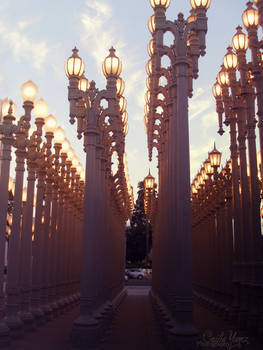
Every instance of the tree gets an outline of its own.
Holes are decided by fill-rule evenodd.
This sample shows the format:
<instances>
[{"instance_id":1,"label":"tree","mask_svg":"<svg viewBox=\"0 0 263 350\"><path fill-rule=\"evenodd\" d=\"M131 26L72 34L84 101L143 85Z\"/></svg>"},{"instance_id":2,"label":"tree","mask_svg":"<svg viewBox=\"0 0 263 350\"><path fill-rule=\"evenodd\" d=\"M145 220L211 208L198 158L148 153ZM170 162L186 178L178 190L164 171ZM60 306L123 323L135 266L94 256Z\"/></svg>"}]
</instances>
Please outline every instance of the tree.
<instances>
[{"instance_id":1,"label":"tree","mask_svg":"<svg viewBox=\"0 0 263 350\"><path fill-rule=\"evenodd\" d=\"M146 241L147 225L147 221L146 216L144 210L144 182L142 181L138 183L138 195L133 212L130 224L126 230L126 262L139 263L146 259ZM151 227L149 233L150 239L151 243Z\"/></svg>"}]
</instances>

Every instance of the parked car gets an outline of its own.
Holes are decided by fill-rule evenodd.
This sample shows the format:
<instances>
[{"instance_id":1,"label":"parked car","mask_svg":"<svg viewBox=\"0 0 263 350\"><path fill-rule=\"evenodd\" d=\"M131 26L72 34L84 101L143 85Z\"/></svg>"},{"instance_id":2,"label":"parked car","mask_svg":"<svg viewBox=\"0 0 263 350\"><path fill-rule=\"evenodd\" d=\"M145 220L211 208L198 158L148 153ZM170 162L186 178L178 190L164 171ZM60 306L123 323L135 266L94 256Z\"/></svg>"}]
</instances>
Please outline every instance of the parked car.
<instances>
[{"instance_id":1,"label":"parked car","mask_svg":"<svg viewBox=\"0 0 263 350\"><path fill-rule=\"evenodd\" d=\"M127 274L128 278L135 279L142 279L146 277L145 272L141 269L129 269L126 272L126 276Z\"/></svg>"}]
</instances>

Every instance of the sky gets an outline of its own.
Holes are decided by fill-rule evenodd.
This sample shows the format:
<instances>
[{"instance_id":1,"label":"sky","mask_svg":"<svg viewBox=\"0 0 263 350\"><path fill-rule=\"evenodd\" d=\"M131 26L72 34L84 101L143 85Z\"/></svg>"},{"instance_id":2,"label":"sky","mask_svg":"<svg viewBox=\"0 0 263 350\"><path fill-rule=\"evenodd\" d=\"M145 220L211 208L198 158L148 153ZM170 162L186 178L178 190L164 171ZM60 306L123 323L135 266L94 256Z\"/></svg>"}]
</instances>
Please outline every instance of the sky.
<instances>
[{"instance_id":1,"label":"sky","mask_svg":"<svg viewBox=\"0 0 263 350\"><path fill-rule=\"evenodd\" d=\"M17 114L22 114L22 98L20 94L20 87L27 80L33 80L39 87L38 98L43 97L49 105L49 110L57 119L59 124L65 129L67 137L83 165L85 164L85 155L83 151L83 140L77 140L76 126L69 123L69 106L67 98L68 80L64 71L64 65L72 50L76 45L85 65L85 74L88 80L95 80L98 89L105 89L106 80L102 72L101 63L108 54L108 50L112 45L116 50L116 55L121 59L123 67L121 75L126 85L124 95L127 100L127 106L129 130L126 139L126 149L130 179L136 198L137 184L147 175L150 167L152 175L157 178L156 153L152 162L148 161L147 141L144 125L144 95L146 91L146 76L145 65L149 59L147 45L151 38L147 25L148 20L153 13L149 0L52 0L47 1L33 0L0 0L0 99L7 97L15 101L18 107ZM222 136L217 134L218 126L215 102L211 90L227 47L230 45L237 26L242 24L241 16L246 7L247 0L212 0L208 13L207 55L199 59L199 77L194 83L194 92L189 104L190 147L191 177L193 178L199 169L201 164L207 157L207 153L212 150L214 142L222 154L223 163L229 156L229 130ZM167 19L175 20L179 12L183 12L187 19L190 8L190 0L171 0L171 4L167 11ZM172 42L168 34L166 43Z\"/></svg>"}]
</instances>

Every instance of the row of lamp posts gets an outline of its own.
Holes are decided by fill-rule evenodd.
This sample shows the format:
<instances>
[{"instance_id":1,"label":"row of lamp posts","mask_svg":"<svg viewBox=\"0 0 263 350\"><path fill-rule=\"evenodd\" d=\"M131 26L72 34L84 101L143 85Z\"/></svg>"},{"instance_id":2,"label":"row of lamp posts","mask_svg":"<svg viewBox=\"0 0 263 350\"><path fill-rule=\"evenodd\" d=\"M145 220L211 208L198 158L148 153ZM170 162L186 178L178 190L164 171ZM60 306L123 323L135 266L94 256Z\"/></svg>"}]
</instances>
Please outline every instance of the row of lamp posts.
<instances>
[{"instance_id":1,"label":"row of lamp posts","mask_svg":"<svg viewBox=\"0 0 263 350\"><path fill-rule=\"evenodd\" d=\"M214 181L212 185L209 176L202 183L194 184L192 208L195 213L195 221L194 225L196 258L202 256L206 260L210 251L214 259L213 264L203 271L202 275L196 276L197 290L204 300L216 310L241 327L261 336L263 332L262 307L263 237L261 231L260 207L262 192L262 166L261 157L263 150L263 76L262 42L258 38L258 28L263 25L263 1L255 0L256 9L251 1L247 2L247 7L242 16L243 24L247 31L248 35L243 32L241 26L237 26L237 31L232 40L232 47L228 47L223 60L223 64L213 88L219 124L219 135L224 134L223 125L229 127L230 139L230 153L231 159L228 165L230 171L223 168L219 175L214 175ZM205 212L196 213L198 205L205 207ZM210 278L217 279L217 284L213 287ZM250 49L250 61L248 62L246 52ZM257 151L257 134L259 141L259 151ZM227 261L220 259L221 254L225 256ZM203 248L199 248L201 244L210 245ZM224 218L221 227L219 218ZM213 195L217 203L212 204ZM231 271L230 276L225 270ZM198 268L197 274L201 273ZM202 255L206 251L206 256Z\"/></svg>"},{"instance_id":2,"label":"row of lamp posts","mask_svg":"<svg viewBox=\"0 0 263 350\"><path fill-rule=\"evenodd\" d=\"M148 51L150 58L146 66L148 77L146 83L148 90L145 97L146 101L145 112L145 124L148 140L149 157L151 161L153 148L157 149L159 174L158 209L155 221L153 244L153 278L151 294L154 306L162 322L168 344L173 348L174 344L182 343L182 347L189 348L194 347L197 333L193 326L192 311L192 260L190 188L188 108L188 98L192 96L193 82L198 76L198 60L200 56L204 56L206 45L205 40L207 29L207 18L206 13L211 0L190 0L192 8L186 20L181 12L175 21L166 20L166 10L170 4L170 0L150 0L154 13L148 23L149 29L153 37L148 46ZM164 45L164 36L167 31L172 33L174 39L170 46ZM165 56L169 59L170 64L166 69L162 61Z\"/></svg>"},{"instance_id":3,"label":"row of lamp posts","mask_svg":"<svg viewBox=\"0 0 263 350\"><path fill-rule=\"evenodd\" d=\"M79 298L81 229L83 220L84 171L69 143L66 139L64 130L58 126L56 118L52 115L48 115L48 104L42 99L34 102L38 92L38 88L31 80L22 85L21 91L23 99L24 115L17 119L14 115L14 105L12 101L5 101L2 106L2 122L0 126L1 143L0 180L1 199L0 204L0 299L1 303L0 344L5 345L13 338L21 337L24 331L32 330L65 310ZM10 186L10 168L14 163L15 169L14 186ZM7 216L13 218L9 228L8 248L6 244ZM32 109L35 117L35 125L31 125ZM11 158L13 148L15 155L15 162ZM7 247L7 261L3 258Z\"/></svg>"},{"instance_id":4,"label":"row of lamp posts","mask_svg":"<svg viewBox=\"0 0 263 350\"><path fill-rule=\"evenodd\" d=\"M124 82L120 75L122 68L121 60L115 55L115 49L111 48L102 65L103 72L107 81L106 87L103 91L97 88L94 81L88 81L84 75L84 63L78 55L78 51L75 47L72 55L66 62L65 69L69 80L68 97L70 108L70 120L72 124L77 120L77 132L80 139L84 134L84 149L86 153L86 178L84 206L84 216L82 252L82 271L80 305L80 313L73 326L72 339L74 344L80 347L92 348L97 345L105 327L125 295L124 288L125 250L125 225L130 216L133 204L133 197L132 188L129 182L125 151L125 137L128 131L126 105L126 100L123 95L124 89Z\"/></svg>"}]
</instances>

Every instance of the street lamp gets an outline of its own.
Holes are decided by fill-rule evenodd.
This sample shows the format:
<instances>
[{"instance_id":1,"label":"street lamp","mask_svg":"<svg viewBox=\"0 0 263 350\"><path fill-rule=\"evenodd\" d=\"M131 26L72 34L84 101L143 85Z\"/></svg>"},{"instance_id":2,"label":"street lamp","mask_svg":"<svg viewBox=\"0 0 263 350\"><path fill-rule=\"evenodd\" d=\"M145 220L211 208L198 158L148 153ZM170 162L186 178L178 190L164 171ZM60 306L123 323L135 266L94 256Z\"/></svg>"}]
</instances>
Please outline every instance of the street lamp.
<instances>
[{"instance_id":1,"label":"street lamp","mask_svg":"<svg viewBox=\"0 0 263 350\"><path fill-rule=\"evenodd\" d=\"M181 12L175 21L166 20L166 11L171 1L150 0L154 13L148 22L148 27L153 37L148 46L148 51L150 58L146 66L148 76L146 84L150 92L146 94L145 124L148 140L149 157L151 161L153 148L157 149L158 155L159 183L158 210L158 217L156 218L155 233L156 244L153 248L153 281L152 296L156 303L164 303L171 311L171 322L174 326L168 333L175 342L188 334L188 341L191 335L191 341L195 342L196 331L193 326L192 317L192 285L190 281L192 277L191 249L190 190L189 145L188 118L188 97L192 96L193 79L198 78L198 63L199 57L205 54L206 45L207 21L206 12L210 5L210 0L194 0L190 1L192 8L187 21ZM171 46L164 45L164 34L169 31L173 36L173 41ZM163 67L162 60L164 56L168 57L170 64L167 68ZM175 276L173 280L169 279L168 275ZM167 265L169 265L169 272L167 275ZM178 258L183 255L183 259ZM176 267L180 266L180 270Z\"/></svg>"},{"instance_id":2,"label":"street lamp","mask_svg":"<svg viewBox=\"0 0 263 350\"><path fill-rule=\"evenodd\" d=\"M125 230L125 222L130 214L130 191L125 173L124 154L124 142L128 129L127 120L128 116L126 109L127 102L123 95L125 84L120 75L122 68L121 60L115 55L115 50L112 46L102 64L102 70L107 82L106 89L102 90L97 89L94 81L89 81L83 76L84 66L82 60L77 54L78 50L74 49L73 54L66 62L65 68L69 81L68 96L70 107L70 122L73 124L77 118L77 128L78 138L84 137L84 149L86 153L86 167L85 198L83 232L82 275L80 305L80 314L74 323L72 335L73 342L78 346L82 346L94 341L96 343L99 337L99 326L103 321L103 317L95 316L99 309L104 311L104 318L114 307L115 296L123 296L123 264L116 265L114 272L109 270L107 263L102 265L101 256L104 256L104 261L111 261L112 257L117 255L122 256L124 251L115 252L125 244L124 239L120 240L119 248L114 245L113 232ZM68 153L77 183L81 175L77 172L78 162ZM117 155L117 168L115 172L111 171L113 155ZM101 100L106 100L106 107L102 107ZM109 276L106 280L99 277L103 275ZM92 268L93 264L97 265L96 269ZM86 302L89 298L92 302ZM109 303L113 303L110 309ZM113 285L118 286L113 289Z\"/></svg>"}]
</instances>

